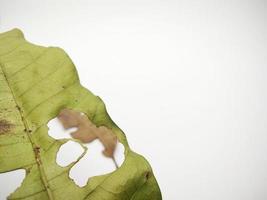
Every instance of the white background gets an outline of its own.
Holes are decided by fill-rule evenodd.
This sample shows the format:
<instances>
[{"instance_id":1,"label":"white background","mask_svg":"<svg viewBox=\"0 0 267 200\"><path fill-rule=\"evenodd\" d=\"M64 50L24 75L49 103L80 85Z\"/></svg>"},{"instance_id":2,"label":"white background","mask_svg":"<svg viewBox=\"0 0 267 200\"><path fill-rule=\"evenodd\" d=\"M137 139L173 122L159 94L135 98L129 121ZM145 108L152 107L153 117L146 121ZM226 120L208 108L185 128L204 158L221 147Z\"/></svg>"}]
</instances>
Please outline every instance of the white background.
<instances>
[{"instance_id":1,"label":"white background","mask_svg":"<svg viewBox=\"0 0 267 200\"><path fill-rule=\"evenodd\" d=\"M112 118L126 134L132 149L146 157L151 164L165 200L267 200L267 86L266 82L267 72L267 3L263 0L240 1L232 0L210 1L206 0L172 1L143 0L129 1L125 0L97 1L74 0L72 1L0 0L0 32L6 31L16 27L23 31L28 41L45 46L60 46L70 55L78 70L82 84L103 99Z\"/></svg>"}]
</instances>

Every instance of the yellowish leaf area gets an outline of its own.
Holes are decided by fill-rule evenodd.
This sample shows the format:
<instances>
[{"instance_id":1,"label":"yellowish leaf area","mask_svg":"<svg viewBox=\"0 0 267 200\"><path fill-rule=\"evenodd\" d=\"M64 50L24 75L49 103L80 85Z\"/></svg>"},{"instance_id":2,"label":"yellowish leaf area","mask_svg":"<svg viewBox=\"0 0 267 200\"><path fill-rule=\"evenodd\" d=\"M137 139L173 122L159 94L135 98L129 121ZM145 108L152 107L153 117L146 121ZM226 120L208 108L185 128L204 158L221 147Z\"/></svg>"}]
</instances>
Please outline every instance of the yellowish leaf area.
<instances>
[{"instance_id":1,"label":"yellowish leaf area","mask_svg":"<svg viewBox=\"0 0 267 200\"><path fill-rule=\"evenodd\" d=\"M101 98L93 94L81 85L74 64L64 50L56 47L43 47L26 41L22 32L18 28L0 34L0 173L21 169L26 169L26 176L19 188L9 195L8 199L43 200L80 200L84 199L97 200L162 200L159 187L149 164L144 157L132 151L129 146L124 133L111 119ZM125 147L125 159L121 167L111 173L91 178L84 187L78 187L69 176L69 170L85 155L83 154L74 162L65 167L59 166L56 162L56 156L61 145L71 140L80 142L86 152L86 148L83 144L99 138L105 148L103 152L107 157L112 157L118 140ZM72 133L73 138L56 140L48 135L48 121L58 116L65 128L73 126L78 127L77 131Z\"/></svg>"}]
</instances>

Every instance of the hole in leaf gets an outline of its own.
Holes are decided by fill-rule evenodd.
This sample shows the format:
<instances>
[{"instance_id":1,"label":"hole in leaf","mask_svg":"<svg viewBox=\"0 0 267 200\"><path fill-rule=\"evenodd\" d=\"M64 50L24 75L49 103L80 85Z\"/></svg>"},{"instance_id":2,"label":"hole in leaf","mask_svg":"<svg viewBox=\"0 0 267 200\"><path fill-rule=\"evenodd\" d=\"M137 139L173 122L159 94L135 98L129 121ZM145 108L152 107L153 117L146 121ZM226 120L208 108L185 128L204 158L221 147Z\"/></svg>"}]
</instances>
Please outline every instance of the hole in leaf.
<instances>
[{"instance_id":1,"label":"hole in leaf","mask_svg":"<svg viewBox=\"0 0 267 200\"><path fill-rule=\"evenodd\" d=\"M6 198L19 187L23 181L26 175L26 171L23 169L19 169L14 171L4 173L0 173L0 200L8 199Z\"/></svg>"},{"instance_id":2,"label":"hole in leaf","mask_svg":"<svg viewBox=\"0 0 267 200\"><path fill-rule=\"evenodd\" d=\"M88 150L84 157L76 164L71 168L69 175L74 181L78 186L82 187L86 185L89 178L91 177L109 173L114 171L116 168L111 158L109 158L105 157L102 153L103 149L103 146L99 140L95 140L92 142L84 145L88 148ZM124 160L124 146L120 143L118 143L118 144L115 151L114 158L119 167L120 167Z\"/></svg>"},{"instance_id":3,"label":"hole in leaf","mask_svg":"<svg viewBox=\"0 0 267 200\"><path fill-rule=\"evenodd\" d=\"M77 127L70 128L65 130L58 118L57 117L50 120L47 125L49 129L48 131L48 135L55 139L59 139L72 138L70 134L72 132L76 131L77 129Z\"/></svg>"},{"instance_id":4,"label":"hole in leaf","mask_svg":"<svg viewBox=\"0 0 267 200\"><path fill-rule=\"evenodd\" d=\"M88 148L87 153L83 156L81 160L74 165L70 170L69 175L74 181L77 185L81 187L86 185L89 178L91 177L109 173L116 170L116 164L118 168L121 166L124 160L124 146L120 143L116 141L115 148L110 151L106 154L109 143L103 144L103 138L100 139L96 137L87 143L83 143L82 145ZM88 120L87 116L83 113L75 112L73 116L63 116L67 119L63 123L57 118L50 120L48 124L49 130L48 134L55 139L72 138L71 134L77 137L74 138L79 139L83 142L84 136L83 138L79 138L76 133L82 130L82 134L89 134L97 128L92 123L92 127L87 128L82 127L82 128L77 125L76 118L81 116L86 118ZM70 141L61 146L57 154L57 158L56 160L59 165L64 167L77 160L80 155L85 151L78 142ZM113 134L112 137L104 135L104 140L110 138L114 139ZM105 127L100 130L106 131ZM114 133L108 132L109 135ZM112 151L112 155L108 154Z\"/></svg>"},{"instance_id":5,"label":"hole in leaf","mask_svg":"<svg viewBox=\"0 0 267 200\"><path fill-rule=\"evenodd\" d=\"M63 167L67 166L78 159L80 155L84 152L84 150L79 143L72 141L68 141L68 142L62 145L59 150L57 154L57 156L56 160L57 164Z\"/></svg>"}]
</instances>

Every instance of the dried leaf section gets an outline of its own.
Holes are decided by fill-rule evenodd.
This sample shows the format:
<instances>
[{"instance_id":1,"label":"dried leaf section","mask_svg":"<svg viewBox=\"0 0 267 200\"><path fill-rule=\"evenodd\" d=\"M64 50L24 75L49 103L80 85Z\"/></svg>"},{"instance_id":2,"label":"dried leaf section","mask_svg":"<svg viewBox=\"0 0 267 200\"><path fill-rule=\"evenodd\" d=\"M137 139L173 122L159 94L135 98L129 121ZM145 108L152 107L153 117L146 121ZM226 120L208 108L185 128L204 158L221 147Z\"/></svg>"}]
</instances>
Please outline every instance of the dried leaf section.
<instances>
[{"instance_id":1,"label":"dried leaf section","mask_svg":"<svg viewBox=\"0 0 267 200\"><path fill-rule=\"evenodd\" d=\"M95 124L90 121L86 115L74 110L68 109L64 108L66 109L61 110L58 116L58 118L61 122L64 128L66 129L70 128L77 127L77 130L71 133L72 137L79 140L84 143L89 143L98 138L105 148L102 153L107 157L114 159L114 151L115 151L118 140L117 141L117 136L113 133L111 129L110 129L105 126L101 126L97 127Z\"/></svg>"}]
</instances>

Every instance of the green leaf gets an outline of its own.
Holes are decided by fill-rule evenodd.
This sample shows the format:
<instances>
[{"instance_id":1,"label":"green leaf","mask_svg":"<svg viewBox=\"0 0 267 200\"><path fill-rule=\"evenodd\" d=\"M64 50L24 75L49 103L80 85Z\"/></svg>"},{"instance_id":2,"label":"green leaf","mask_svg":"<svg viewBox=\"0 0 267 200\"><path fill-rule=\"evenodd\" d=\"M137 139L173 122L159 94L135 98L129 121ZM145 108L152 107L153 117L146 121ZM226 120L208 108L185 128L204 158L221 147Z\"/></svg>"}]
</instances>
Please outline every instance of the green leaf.
<instances>
[{"instance_id":1,"label":"green leaf","mask_svg":"<svg viewBox=\"0 0 267 200\"><path fill-rule=\"evenodd\" d=\"M69 57L62 49L54 47L43 47L29 43L25 40L22 31L15 29L0 34L0 173L21 169L26 169L26 176L21 186L8 197L8 199L33 199L78 200L82 199L101 200L162 200L159 188L150 166L144 158L130 149L125 136L121 129L113 122L107 112L103 101L81 85L74 65ZM69 169L78 162L81 157L75 162L66 167L60 167L56 162L56 155L61 145L72 139L55 140L48 135L47 122L56 117L63 108L67 108L85 113L96 126L105 126L112 130L125 148L125 160L121 167L112 173L91 178L85 187L78 187L69 176Z\"/></svg>"}]
</instances>

